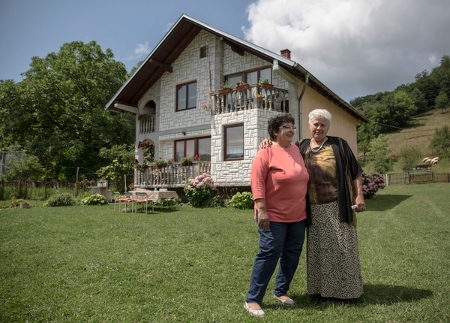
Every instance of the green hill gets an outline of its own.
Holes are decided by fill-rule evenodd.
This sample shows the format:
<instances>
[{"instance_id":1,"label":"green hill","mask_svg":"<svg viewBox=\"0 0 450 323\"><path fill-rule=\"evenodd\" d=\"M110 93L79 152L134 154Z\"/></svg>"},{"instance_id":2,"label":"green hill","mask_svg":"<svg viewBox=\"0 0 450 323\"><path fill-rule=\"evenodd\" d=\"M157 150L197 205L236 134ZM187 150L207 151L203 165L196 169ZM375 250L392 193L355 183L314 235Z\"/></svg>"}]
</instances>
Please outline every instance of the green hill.
<instances>
[{"instance_id":1,"label":"green hill","mask_svg":"<svg viewBox=\"0 0 450 323\"><path fill-rule=\"evenodd\" d=\"M415 116L408 124L410 126L395 133L385 134L388 138L388 149L390 152L389 156L396 159L400 156L400 152L403 147L410 146L417 146L422 152L422 158L427 157L435 157L429 148L430 142L434 134L436 129L439 129L446 125L450 125L450 108L446 108L442 114L442 110L434 110ZM441 159L438 164L432 166L433 172L450 172L450 161L443 159ZM394 172L402 172L402 171L398 161L394 163ZM372 172L372 165L369 163L362 168L368 173ZM421 160L417 162L421 164Z\"/></svg>"}]
</instances>

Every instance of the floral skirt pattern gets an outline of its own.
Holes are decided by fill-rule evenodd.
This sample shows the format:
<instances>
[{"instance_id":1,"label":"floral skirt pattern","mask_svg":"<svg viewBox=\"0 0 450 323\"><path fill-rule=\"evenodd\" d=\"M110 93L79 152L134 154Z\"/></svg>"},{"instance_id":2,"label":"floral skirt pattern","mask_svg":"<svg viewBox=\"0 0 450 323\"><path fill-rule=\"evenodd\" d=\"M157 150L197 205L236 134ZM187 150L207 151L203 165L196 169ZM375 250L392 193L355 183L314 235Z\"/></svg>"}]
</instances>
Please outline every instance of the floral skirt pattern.
<instances>
[{"instance_id":1,"label":"floral skirt pattern","mask_svg":"<svg viewBox=\"0 0 450 323\"><path fill-rule=\"evenodd\" d=\"M348 299L359 298L363 293L363 285L361 273L358 246L358 240L356 227L347 223L340 222L338 212L338 201L320 205L311 205L311 223L307 230L307 288L308 294L331 298Z\"/></svg>"}]
</instances>

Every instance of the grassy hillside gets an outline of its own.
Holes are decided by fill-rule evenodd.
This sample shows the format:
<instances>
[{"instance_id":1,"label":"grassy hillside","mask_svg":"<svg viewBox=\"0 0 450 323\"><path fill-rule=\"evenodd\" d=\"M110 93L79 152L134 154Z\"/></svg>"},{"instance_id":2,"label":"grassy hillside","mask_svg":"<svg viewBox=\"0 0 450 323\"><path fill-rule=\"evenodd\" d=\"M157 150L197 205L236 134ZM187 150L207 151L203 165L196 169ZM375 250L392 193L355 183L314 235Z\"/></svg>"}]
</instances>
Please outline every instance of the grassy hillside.
<instances>
[{"instance_id":1,"label":"grassy hillside","mask_svg":"<svg viewBox=\"0 0 450 323\"><path fill-rule=\"evenodd\" d=\"M442 114L442 110L433 110L415 117L409 122L409 127L400 131L395 133L387 134L389 146L390 156L394 158L398 157L402 148L408 146L417 146L422 152L422 157L435 157L429 148L430 142L436 130L446 125L450 125L450 108L446 108ZM450 172L450 161L446 160L441 160L438 164L432 166L434 172ZM394 172L402 172L401 168L398 161L394 165ZM372 172L372 164L367 164L363 169L368 173Z\"/></svg>"}]
</instances>

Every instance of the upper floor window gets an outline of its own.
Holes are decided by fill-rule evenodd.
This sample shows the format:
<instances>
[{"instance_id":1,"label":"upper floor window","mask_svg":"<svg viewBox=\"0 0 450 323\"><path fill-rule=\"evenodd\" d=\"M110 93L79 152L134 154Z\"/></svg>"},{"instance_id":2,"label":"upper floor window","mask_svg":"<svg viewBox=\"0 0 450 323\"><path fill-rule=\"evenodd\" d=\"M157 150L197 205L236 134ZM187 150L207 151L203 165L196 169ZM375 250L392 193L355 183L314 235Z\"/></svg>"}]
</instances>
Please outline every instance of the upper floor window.
<instances>
[{"instance_id":1,"label":"upper floor window","mask_svg":"<svg viewBox=\"0 0 450 323\"><path fill-rule=\"evenodd\" d=\"M238 125L226 126L224 127L225 145L224 149L225 153L224 160L238 160L244 158L244 124L236 124Z\"/></svg>"},{"instance_id":2,"label":"upper floor window","mask_svg":"<svg viewBox=\"0 0 450 323\"><path fill-rule=\"evenodd\" d=\"M201 138L193 138L182 140L175 141L175 161L180 162L184 157L188 157L194 159L195 156L198 156L199 160L204 161L211 161L211 137L203 137Z\"/></svg>"},{"instance_id":3,"label":"upper floor window","mask_svg":"<svg viewBox=\"0 0 450 323\"><path fill-rule=\"evenodd\" d=\"M259 80L265 80L267 79L271 84L272 82L271 71L271 67L265 67L265 68L246 71L241 73L226 76L225 81L229 83L234 87L238 81L242 81L247 83L250 84L257 84Z\"/></svg>"},{"instance_id":4,"label":"upper floor window","mask_svg":"<svg viewBox=\"0 0 450 323\"><path fill-rule=\"evenodd\" d=\"M200 58L203 58L208 56L208 46L204 46L200 48Z\"/></svg>"},{"instance_id":5,"label":"upper floor window","mask_svg":"<svg viewBox=\"0 0 450 323\"><path fill-rule=\"evenodd\" d=\"M177 102L176 111L182 111L184 110L196 108L197 100L197 85L196 81L188 83L184 84L182 84L177 86Z\"/></svg>"}]
</instances>

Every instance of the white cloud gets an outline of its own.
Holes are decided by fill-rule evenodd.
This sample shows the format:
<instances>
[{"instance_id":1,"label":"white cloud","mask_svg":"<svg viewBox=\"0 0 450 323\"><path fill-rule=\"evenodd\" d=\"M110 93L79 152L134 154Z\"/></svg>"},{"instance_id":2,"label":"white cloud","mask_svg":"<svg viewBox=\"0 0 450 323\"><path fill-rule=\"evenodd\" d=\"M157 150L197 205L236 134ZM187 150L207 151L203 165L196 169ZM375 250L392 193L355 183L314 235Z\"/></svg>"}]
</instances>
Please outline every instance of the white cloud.
<instances>
[{"instance_id":1,"label":"white cloud","mask_svg":"<svg viewBox=\"0 0 450 323\"><path fill-rule=\"evenodd\" d=\"M443 55L450 55L450 21L447 14L450 8L450 2L446 0L375 0L371 1L351 0L259 0L248 7L249 28L244 30L245 39L279 54L280 49L290 48L292 59L300 64L332 90L348 101L356 97L383 91L392 91L399 85L414 82L415 75L425 70L430 71L438 65Z\"/></svg>"},{"instance_id":2,"label":"white cloud","mask_svg":"<svg viewBox=\"0 0 450 323\"><path fill-rule=\"evenodd\" d=\"M146 42L142 44L138 44L134 51L134 54L137 59L141 58L148 55L149 54L151 50L149 47L149 46L148 42Z\"/></svg>"}]
</instances>

